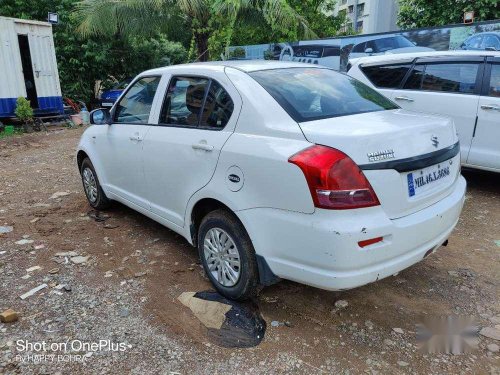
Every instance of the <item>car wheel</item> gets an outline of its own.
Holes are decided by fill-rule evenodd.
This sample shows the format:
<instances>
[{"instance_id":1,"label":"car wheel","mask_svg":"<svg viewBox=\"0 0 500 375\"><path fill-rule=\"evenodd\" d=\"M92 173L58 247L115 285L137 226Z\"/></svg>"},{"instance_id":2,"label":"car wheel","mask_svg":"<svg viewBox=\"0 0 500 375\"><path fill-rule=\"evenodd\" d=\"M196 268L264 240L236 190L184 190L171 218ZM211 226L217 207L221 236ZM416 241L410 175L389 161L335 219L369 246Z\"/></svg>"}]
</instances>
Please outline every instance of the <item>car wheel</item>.
<instances>
[{"instance_id":1,"label":"car wheel","mask_svg":"<svg viewBox=\"0 0 500 375\"><path fill-rule=\"evenodd\" d=\"M236 300L244 300L256 296L259 289L258 269L254 249L250 239L244 227L234 215L224 210L217 210L210 213L203 218L198 233L198 251L205 271L217 291L225 297Z\"/></svg>"},{"instance_id":2,"label":"car wheel","mask_svg":"<svg viewBox=\"0 0 500 375\"><path fill-rule=\"evenodd\" d=\"M81 173L82 181L84 189L87 199L89 203L94 209L99 210L103 210L109 207L111 202L106 196L99 182L97 175L93 166L89 158L85 158L82 163L81 168Z\"/></svg>"}]
</instances>

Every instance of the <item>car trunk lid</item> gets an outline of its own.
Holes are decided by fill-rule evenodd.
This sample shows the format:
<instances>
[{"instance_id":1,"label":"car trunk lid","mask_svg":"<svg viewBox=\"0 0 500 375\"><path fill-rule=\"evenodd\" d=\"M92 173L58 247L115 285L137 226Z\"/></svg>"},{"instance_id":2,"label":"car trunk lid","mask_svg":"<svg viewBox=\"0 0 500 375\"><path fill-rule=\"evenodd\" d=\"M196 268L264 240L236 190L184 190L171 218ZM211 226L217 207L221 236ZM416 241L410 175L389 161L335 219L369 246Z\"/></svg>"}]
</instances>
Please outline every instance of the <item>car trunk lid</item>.
<instances>
[{"instance_id":1,"label":"car trunk lid","mask_svg":"<svg viewBox=\"0 0 500 375\"><path fill-rule=\"evenodd\" d=\"M298 123L305 136L310 142L335 148L345 153L360 166L376 193L383 208L390 218L403 217L433 204L449 194L460 170L457 136L450 119L443 117L427 115L401 110L388 110Z\"/></svg>"}]
</instances>

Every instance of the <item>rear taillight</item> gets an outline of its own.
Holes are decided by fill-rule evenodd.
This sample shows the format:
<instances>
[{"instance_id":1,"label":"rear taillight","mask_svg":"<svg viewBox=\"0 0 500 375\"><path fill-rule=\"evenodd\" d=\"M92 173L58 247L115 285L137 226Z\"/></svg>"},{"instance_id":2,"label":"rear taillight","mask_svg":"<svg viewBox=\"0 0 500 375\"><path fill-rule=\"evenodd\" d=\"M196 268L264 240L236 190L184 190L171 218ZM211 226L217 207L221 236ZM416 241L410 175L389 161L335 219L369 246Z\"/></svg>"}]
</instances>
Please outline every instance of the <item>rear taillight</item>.
<instances>
[{"instance_id":1,"label":"rear taillight","mask_svg":"<svg viewBox=\"0 0 500 375\"><path fill-rule=\"evenodd\" d=\"M379 205L380 203L373 189L361 170L352 159L342 152L336 149L320 145L314 145L296 154L289 158L289 162L295 164L300 167L306 178L315 206L319 208L332 209L350 209L368 207Z\"/></svg>"}]
</instances>

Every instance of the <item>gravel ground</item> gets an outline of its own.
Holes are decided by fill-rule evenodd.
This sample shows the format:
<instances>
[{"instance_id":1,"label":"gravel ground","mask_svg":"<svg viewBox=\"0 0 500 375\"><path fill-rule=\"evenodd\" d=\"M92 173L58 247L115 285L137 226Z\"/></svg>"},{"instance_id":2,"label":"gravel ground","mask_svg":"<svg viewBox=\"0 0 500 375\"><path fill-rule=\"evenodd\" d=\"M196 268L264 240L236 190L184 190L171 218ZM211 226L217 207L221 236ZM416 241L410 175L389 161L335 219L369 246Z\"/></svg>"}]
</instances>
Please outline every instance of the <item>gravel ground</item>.
<instances>
[{"instance_id":1,"label":"gravel ground","mask_svg":"<svg viewBox=\"0 0 500 375\"><path fill-rule=\"evenodd\" d=\"M181 237L138 213L118 204L105 213L95 214L87 205L75 165L74 151L82 130L52 129L49 133L11 137L0 140L0 226L11 226L13 230L0 236L0 312L10 308L19 313L19 321L0 324L0 374L100 374L307 373L381 374L424 373L500 374L499 340L480 335L478 347L463 355L425 354L418 351L415 337L416 325L423 317L453 314L471 316L490 331L489 336L500 335L499 275L500 268L500 175L485 172L463 171L469 185L464 212L446 247L400 274L360 288L343 292L328 292L286 281L264 289L255 302L267 323L266 337L259 346L248 349L220 348L211 341L206 329L177 298L182 292L210 290L210 285L203 273L195 252ZM23 300L19 296L44 283L45 287ZM45 342L49 348L23 347ZM91 343L102 344L100 349L90 347ZM272 321L286 323L274 326ZM64 356L62 344L68 349Z\"/></svg>"}]
</instances>

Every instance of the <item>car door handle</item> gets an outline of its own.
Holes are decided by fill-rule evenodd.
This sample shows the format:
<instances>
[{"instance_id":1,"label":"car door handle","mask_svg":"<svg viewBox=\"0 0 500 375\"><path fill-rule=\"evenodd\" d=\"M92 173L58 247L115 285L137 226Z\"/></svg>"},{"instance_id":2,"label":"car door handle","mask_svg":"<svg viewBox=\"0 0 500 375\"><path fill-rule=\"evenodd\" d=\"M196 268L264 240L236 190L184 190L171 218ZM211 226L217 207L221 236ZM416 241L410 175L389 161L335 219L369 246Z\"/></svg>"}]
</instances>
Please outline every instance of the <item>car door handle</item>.
<instances>
[{"instance_id":1,"label":"car door handle","mask_svg":"<svg viewBox=\"0 0 500 375\"><path fill-rule=\"evenodd\" d=\"M500 106L496 105L491 105L491 104L489 105L481 105L481 108L485 110L491 110L500 111Z\"/></svg>"},{"instance_id":2,"label":"car door handle","mask_svg":"<svg viewBox=\"0 0 500 375\"><path fill-rule=\"evenodd\" d=\"M414 99L404 96L399 96L395 97L395 100L399 100L403 101L414 102Z\"/></svg>"},{"instance_id":3,"label":"car door handle","mask_svg":"<svg viewBox=\"0 0 500 375\"><path fill-rule=\"evenodd\" d=\"M192 145L192 148L196 150L203 150L209 152L213 151L214 150L214 146L209 145L205 143L197 143Z\"/></svg>"},{"instance_id":4,"label":"car door handle","mask_svg":"<svg viewBox=\"0 0 500 375\"><path fill-rule=\"evenodd\" d=\"M131 136L128 138L132 141L134 141L138 142L142 141L142 138L138 135L133 135L135 136Z\"/></svg>"}]
</instances>

